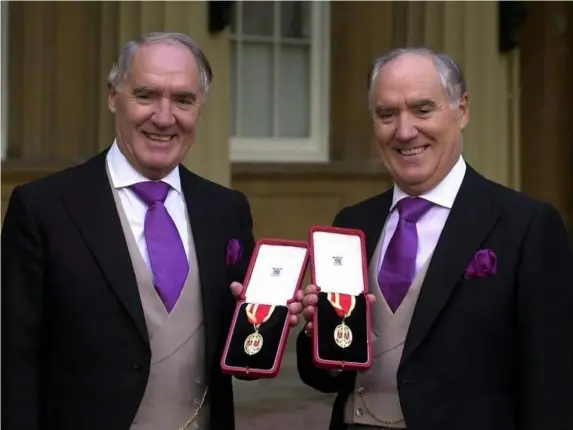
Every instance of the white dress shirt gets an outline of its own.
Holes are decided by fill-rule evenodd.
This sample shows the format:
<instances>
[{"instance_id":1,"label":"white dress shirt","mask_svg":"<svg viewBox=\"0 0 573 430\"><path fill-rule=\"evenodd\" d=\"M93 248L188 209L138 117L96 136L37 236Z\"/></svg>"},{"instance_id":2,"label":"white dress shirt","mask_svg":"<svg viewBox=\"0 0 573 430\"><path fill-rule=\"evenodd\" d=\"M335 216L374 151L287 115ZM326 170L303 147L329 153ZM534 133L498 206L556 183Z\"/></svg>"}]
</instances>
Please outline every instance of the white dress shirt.
<instances>
[{"instance_id":1,"label":"white dress shirt","mask_svg":"<svg viewBox=\"0 0 573 430\"><path fill-rule=\"evenodd\" d=\"M146 265L152 274L144 233L144 222L148 206L128 187L134 184L141 182L149 181L131 165L114 141L106 157L106 161L112 184L117 191L126 216L139 249ZM186 212L186 204L182 191L179 173L179 167L177 167L161 180L171 186L164 205L174 222L182 240L186 255L189 256L189 236Z\"/></svg>"},{"instance_id":2,"label":"white dress shirt","mask_svg":"<svg viewBox=\"0 0 573 430\"><path fill-rule=\"evenodd\" d=\"M466 163L461 155L460 158L445 178L434 188L428 192L418 196L435 204L420 219L416 224L418 233L418 246L416 262L416 274L433 253L438 241L463 180L466 170ZM379 271L390 240L395 232L399 218L399 215L396 206L399 201L410 196L408 195L396 185L394 185L393 200L390 210L390 215L385 227L384 238L381 251L381 257L378 263L378 271Z\"/></svg>"}]
</instances>

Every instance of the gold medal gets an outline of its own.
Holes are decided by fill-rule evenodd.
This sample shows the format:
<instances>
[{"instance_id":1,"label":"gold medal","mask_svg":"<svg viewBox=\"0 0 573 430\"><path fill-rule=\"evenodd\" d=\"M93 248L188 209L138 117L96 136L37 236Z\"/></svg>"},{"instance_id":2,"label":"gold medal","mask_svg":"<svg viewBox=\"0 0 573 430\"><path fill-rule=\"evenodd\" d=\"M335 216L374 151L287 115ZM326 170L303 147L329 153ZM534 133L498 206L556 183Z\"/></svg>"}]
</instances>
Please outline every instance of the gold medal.
<instances>
[{"instance_id":1,"label":"gold medal","mask_svg":"<svg viewBox=\"0 0 573 430\"><path fill-rule=\"evenodd\" d=\"M244 343L244 350L246 354L251 356L257 354L262 349L264 338L259 332L260 326L268 320L274 310L275 306L256 304L248 304L245 309L249 322L253 324L255 331L247 337Z\"/></svg>"},{"instance_id":2,"label":"gold medal","mask_svg":"<svg viewBox=\"0 0 573 430\"><path fill-rule=\"evenodd\" d=\"M341 348L347 348L352 344L353 336L351 329L345 324L345 320L352 312L356 304L356 298L352 295L336 293L328 293L328 299L338 316L342 318L342 322L334 329L334 342Z\"/></svg>"},{"instance_id":3,"label":"gold medal","mask_svg":"<svg viewBox=\"0 0 573 430\"><path fill-rule=\"evenodd\" d=\"M336 344L341 348L346 348L352 344L353 337L351 329L346 325L342 322L341 324L337 326L334 332L334 339Z\"/></svg>"},{"instance_id":4,"label":"gold medal","mask_svg":"<svg viewBox=\"0 0 573 430\"><path fill-rule=\"evenodd\" d=\"M244 349L245 353L252 356L258 353L262 348L263 342L263 338L261 334L257 331L253 332L246 339L244 343Z\"/></svg>"}]
</instances>

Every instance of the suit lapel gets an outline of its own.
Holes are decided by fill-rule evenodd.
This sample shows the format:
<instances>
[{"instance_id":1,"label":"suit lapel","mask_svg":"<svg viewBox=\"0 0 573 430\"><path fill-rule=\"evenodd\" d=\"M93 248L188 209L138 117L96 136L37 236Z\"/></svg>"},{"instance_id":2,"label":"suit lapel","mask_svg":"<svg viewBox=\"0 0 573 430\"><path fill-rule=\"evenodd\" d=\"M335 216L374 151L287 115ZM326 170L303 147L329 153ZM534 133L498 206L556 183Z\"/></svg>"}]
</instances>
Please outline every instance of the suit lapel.
<instances>
[{"instance_id":1,"label":"suit lapel","mask_svg":"<svg viewBox=\"0 0 573 430\"><path fill-rule=\"evenodd\" d=\"M210 364L213 355L216 349L219 329L219 300L218 289L213 287L221 279L226 279L220 276L224 267L224 260L221 256L219 241L223 226L216 222L216 215L212 215L211 208L216 207L216 201L212 201L212 197L206 188L203 180L180 165L180 174L182 187L190 220L199 271L206 338L206 363ZM220 261L220 265L214 264Z\"/></svg>"},{"instance_id":2,"label":"suit lapel","mask_svg":"<svg viewBox=\"0 0 573 430\"><path fill-rule=\"evenodd\" d=\"M370 217L370 221L364 226L364 231L366 238L367 262L369 263L373 256L381 235L383 228L390 213L390 209L392 202L393 190L391 189L380 196L377 208ZM375 287L378 288L377 284Z\"/></svg>"},{"instance_id":3,"label":"suit lapel","mask_svg":"<svg viewBox=\"0 0 573 430\"><path fill-rule=\"evenodd\" d=\"M145 320L135 276L127 245L107 175L105 166L107 150L87 162L78 171L82 174L70 187L63 197L64 202L90 250L117 297L134 323L145 342L149 342Z\"/></svg>"},{"instance_id":4,"label":"suit lapel","mask_svg":"<svg viewBox=\"0 0 573 430\"><path fill-rule=\"evenodd\" d=\"M362 212L356 213L352 218L342 220L344 225L339 225L341 227L361 229L365 235L367 259L367 263L369 263L373 255L379 240L383 228L387 219L392 201L393 191L392 189L374 198L372 205L365 207Z\"/></svg>"},{"instance_id":5,"label":"suit lapel","mask_svg":"<svg viewBox=\"0 0 573 430\"><path fill-rule=\"evenodd\" d=\"M499 212L492 207L486 180L478 174L468 165L463 182L438 242L425 278L411 322L402 357L403 364L423 341L460 280L473 255L478 249L494 226L499 216Z\"/></svg>"}]
</instances>

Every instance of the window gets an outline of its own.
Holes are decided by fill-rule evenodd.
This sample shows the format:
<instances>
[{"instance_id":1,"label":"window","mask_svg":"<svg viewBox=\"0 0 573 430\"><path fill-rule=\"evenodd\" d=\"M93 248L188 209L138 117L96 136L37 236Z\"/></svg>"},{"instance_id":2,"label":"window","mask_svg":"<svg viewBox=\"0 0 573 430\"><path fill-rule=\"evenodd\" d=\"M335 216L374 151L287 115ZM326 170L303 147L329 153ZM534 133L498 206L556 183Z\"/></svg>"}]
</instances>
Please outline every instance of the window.
<instances>
[{"instance_id":1,"label":"window","mask_svg":"<svg viewBox=\"0 0 573 430\"><path fill-rule=\"evenodd\" d=\"M317 162L328 161L328 91L330 66L329 59L329 1L248 1L235 3L235 14L231 32L231 125L231 161L266 162Z\"/></svg>"}]
</instances>

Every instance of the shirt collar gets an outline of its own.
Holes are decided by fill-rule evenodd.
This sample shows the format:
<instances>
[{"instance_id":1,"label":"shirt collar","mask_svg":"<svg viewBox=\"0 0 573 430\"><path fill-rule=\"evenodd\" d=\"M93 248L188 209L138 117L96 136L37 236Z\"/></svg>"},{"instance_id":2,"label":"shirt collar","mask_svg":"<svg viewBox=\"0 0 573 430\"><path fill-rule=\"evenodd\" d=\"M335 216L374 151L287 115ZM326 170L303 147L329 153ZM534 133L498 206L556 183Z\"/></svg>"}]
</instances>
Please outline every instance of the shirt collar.
<instances>
[{"instance_id":1,"label":"shirt collar","mask_svg":"<svg viewBox=\"0 0 573 430\"><path fill-rule=\"evenodd\" d=\"M431 190L419 196L420 197L442 207L451 209L464 178L466 170L466 164L462 156L461 156L448 174L438 185ZM397 203L404 198L411 197L398 187L400 186L394 185L393 199L390 211L394 209Z\"/></svg>"},{"instance_id":2,"label":"shirt collar","mask_svg":"<svg viewBox=\"0 0 573 430\"><path fill-rule=\"evenodd\" d=\"M112 184L116 189L125 188L140 182L150 181L145 177L132 166L120 150L115 140L107 154L106 160L109 171ZM179 193L182 193L179 171L179 166L178 166L163 178L161 180Z\"/></svg>"}]
</instances>

